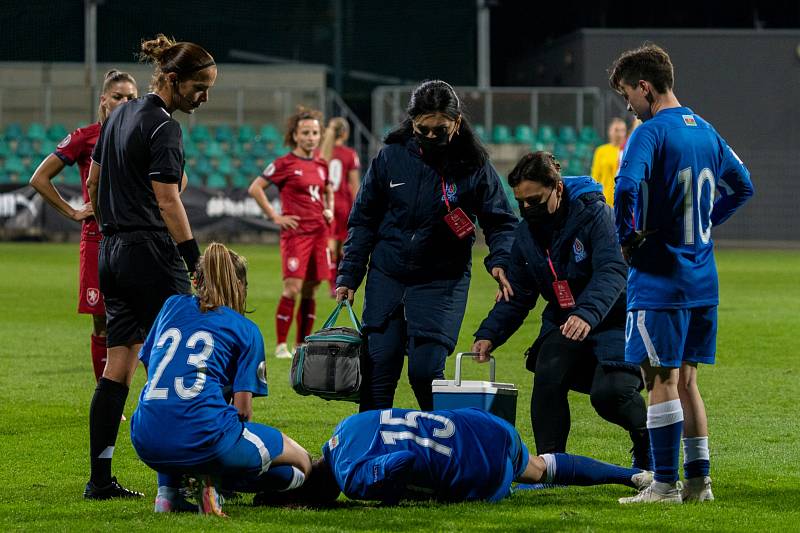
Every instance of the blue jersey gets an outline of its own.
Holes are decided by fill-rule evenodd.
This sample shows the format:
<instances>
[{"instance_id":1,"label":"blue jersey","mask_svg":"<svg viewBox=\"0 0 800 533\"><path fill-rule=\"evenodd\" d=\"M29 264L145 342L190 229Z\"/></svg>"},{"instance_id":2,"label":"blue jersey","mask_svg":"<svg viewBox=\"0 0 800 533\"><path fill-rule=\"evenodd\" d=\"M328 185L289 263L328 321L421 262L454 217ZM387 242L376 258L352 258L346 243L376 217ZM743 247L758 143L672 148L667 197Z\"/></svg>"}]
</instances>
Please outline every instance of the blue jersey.
<instances>
[{"instance_id":1,"label":"blue jersey","mask_svg":"<svg viewBox=\"0 0 800 533\"><path fill-rule=\"evenodd\" d=\"M711 125L686 107L664 109L637 128L627 143L616 184L614 204L619 241L625 245L637 230L647 235L643 244L633 253L628 279L628 309L676 309L718 305L718 279L713 255L712 228L728 219L754 192L747 168Z\"/></svg>"},{"instance_id":2,"label":"blue jersey","mask_svg":"<svg viewBox=\"0 0 800 533\"><path fill-rule=\"evenodd\" d=\"M323 447L323 454L340 488L349 498L370 500L393 501L412 495L421 495L446 501L484 500L497 501L509 494L511 483L527 465L528 454L514 427L498 417L474 408L425 412L395 408L361 413L348 417L337 426L332 437Z\"/></svg>"},{"instance_id":3,"label":"blue jersey","mask_svg":"<svg viewBox=\"0 0 800 533\"><path fill-rule=\"evenodd\" d=\"M140 352L140 358L148 370L148 380L143 389L131 423L131 440L139 456L149 464L194 465L215 459L233 446L243 433L243 423L239 420L237 409L225 401L223 389L230 386L233 392L251 392L255 396L267 396L264 344L259 329L253 322L226 306L201 314L197 297L188 295L175 295L166 300Z\"/></svg>"}]
</instances>

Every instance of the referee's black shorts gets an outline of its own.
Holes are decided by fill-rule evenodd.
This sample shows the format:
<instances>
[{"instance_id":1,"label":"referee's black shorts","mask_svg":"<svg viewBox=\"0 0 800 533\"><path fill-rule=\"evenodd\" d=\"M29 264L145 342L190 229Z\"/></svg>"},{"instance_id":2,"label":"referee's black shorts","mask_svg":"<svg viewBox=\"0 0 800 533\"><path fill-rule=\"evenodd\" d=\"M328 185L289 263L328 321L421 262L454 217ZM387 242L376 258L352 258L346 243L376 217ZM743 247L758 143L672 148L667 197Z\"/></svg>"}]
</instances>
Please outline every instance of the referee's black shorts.
<instances>
[{"instance_id":1,"label":"referee's black shorts","mask_svg":"<svg viewBox=\"0 0 800 533\"><path fill-rule=\"evenodd\" d=\"M187 269L172 239L166 231L141 231L119 232L103 238L99 256L99 276L100 288L105 300L107 320L107 347L126 346L143 342L160 310L168 297L177 294L191 294L191 289Z\"/></svg>"}]
</instances>

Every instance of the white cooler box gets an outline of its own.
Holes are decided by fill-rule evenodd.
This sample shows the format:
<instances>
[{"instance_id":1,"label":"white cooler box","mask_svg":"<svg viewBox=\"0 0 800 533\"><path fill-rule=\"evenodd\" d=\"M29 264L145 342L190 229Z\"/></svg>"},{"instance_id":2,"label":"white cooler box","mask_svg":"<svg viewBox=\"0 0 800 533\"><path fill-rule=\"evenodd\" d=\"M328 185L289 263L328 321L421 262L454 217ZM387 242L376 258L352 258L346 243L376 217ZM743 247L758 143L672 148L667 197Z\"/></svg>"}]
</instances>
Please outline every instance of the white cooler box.
<instances>
[{"instance_id":1,"label":"white cooler box","mask_svg":"<svg viewBox=\"0 0 800 533\"><path fill-rule=\"evenodd\" d=\"M455 380L436 380L432 381L433 402L434 410L473 407L480 408L506 420L513 425L515 425L518 390L513 383L495 383L496 363L494 357L490 357L489 365L490 373L490 381L475 381L461 380L461 362L463 356L476 357L476 353L465 352L456 354L455 375Z\"/></svg>"}]
</instances>

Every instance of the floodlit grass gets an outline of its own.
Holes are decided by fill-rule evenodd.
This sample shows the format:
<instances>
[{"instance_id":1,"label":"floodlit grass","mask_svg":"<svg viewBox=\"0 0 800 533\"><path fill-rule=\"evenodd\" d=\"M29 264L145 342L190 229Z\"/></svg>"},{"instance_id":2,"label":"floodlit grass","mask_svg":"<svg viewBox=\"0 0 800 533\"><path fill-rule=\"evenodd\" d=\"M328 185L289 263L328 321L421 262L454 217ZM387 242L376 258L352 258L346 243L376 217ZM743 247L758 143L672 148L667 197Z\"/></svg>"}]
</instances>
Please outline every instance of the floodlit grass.
<instances>
[{"instance_id":1,"label":"floodlit grass","mask_svg":"<svg viewBox=\"0 0 800 533\"><path fill-rule=\"evenodd\" d=\"M799 375L797 333L800 329L800 252L722 250L717 255L722 289L717 365L700 370L700 382L710 415L712 467L716 502L697 506L621 508L615 498L631 493L624 487L571 488L518 493L498 504L406 504L393 508L342 500L339 508L328 510L253 508L249 496L225 507L229 521L191 515L156 516L152 511L155 474L137 459L130 443L128 423L121 425L114 461L114 472L124 485L146 492L146 499L134 501L85 502L81 496L88 474L88 410L94 387L89 351L90 318L76 314L77 244L0 244L0 516L1 530L161 530L356 531L424 530L437 531L525 530L616 531L646 530L651 523L656 531L800 530L800 435L797 404L792 395ZM316 455L338 420L355 411L354 405L298 396L288 386L289 361L270 358L274 340L274 311L280 292L280 270L277 246L234 246L249 259L250 317L261 327L268 349L269 398L255 400L256 421L278 427ZM629 441L624 431L601 420L593 411L586 396L571 396L573 423L568 450L617 463L629 463ZM525 442L532 444L528 407L532 377L525 369L522 354L538 331L538 309L513 339L498 351L498 380L516 383L519 387L518 426ZM490 307L496 285L477 260L459 348L469 350L473 332ZM124 412L131 414L145 378L139 369ZM399 387L396 406L415 407L410 388L404 380ZM320 291L318 315L319 324L334 306L326 291ZM479 379L488 369L468 363L464 377Z\"/></svg>"}]
</instances>

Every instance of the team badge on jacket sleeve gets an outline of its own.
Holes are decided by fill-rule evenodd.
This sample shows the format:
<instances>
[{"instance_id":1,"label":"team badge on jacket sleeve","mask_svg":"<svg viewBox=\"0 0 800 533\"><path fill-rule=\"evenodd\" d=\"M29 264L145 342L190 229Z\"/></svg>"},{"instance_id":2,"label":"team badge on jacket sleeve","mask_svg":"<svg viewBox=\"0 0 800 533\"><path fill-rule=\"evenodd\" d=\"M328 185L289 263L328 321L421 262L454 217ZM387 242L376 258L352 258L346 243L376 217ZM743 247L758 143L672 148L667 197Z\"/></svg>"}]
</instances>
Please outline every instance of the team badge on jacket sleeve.
<instances>
[{"instance_id":1,"label":"team badge on jacket sleeve","mask_svg":"<svg viewBox=\"0 0 800 533\"><path fill-rule=\"evenodd\" d=\"M100 299L100 293L99 289L95 288L88 288L86 293L86 297L87 303L91 306L96 306Z\"/></svg>"},{"instance_id":2,"label":"team badge on jacket sleeve","mask_svg":"<svg viewBox=\"0 0 800 533\"><path fill-rule=\"evenodd\" d=\"M573 250L575 262L579 262L583 261L586 257L587 253L583 244L580 240L576 238L573 244Z\"/></svg>"}]
</instances>

